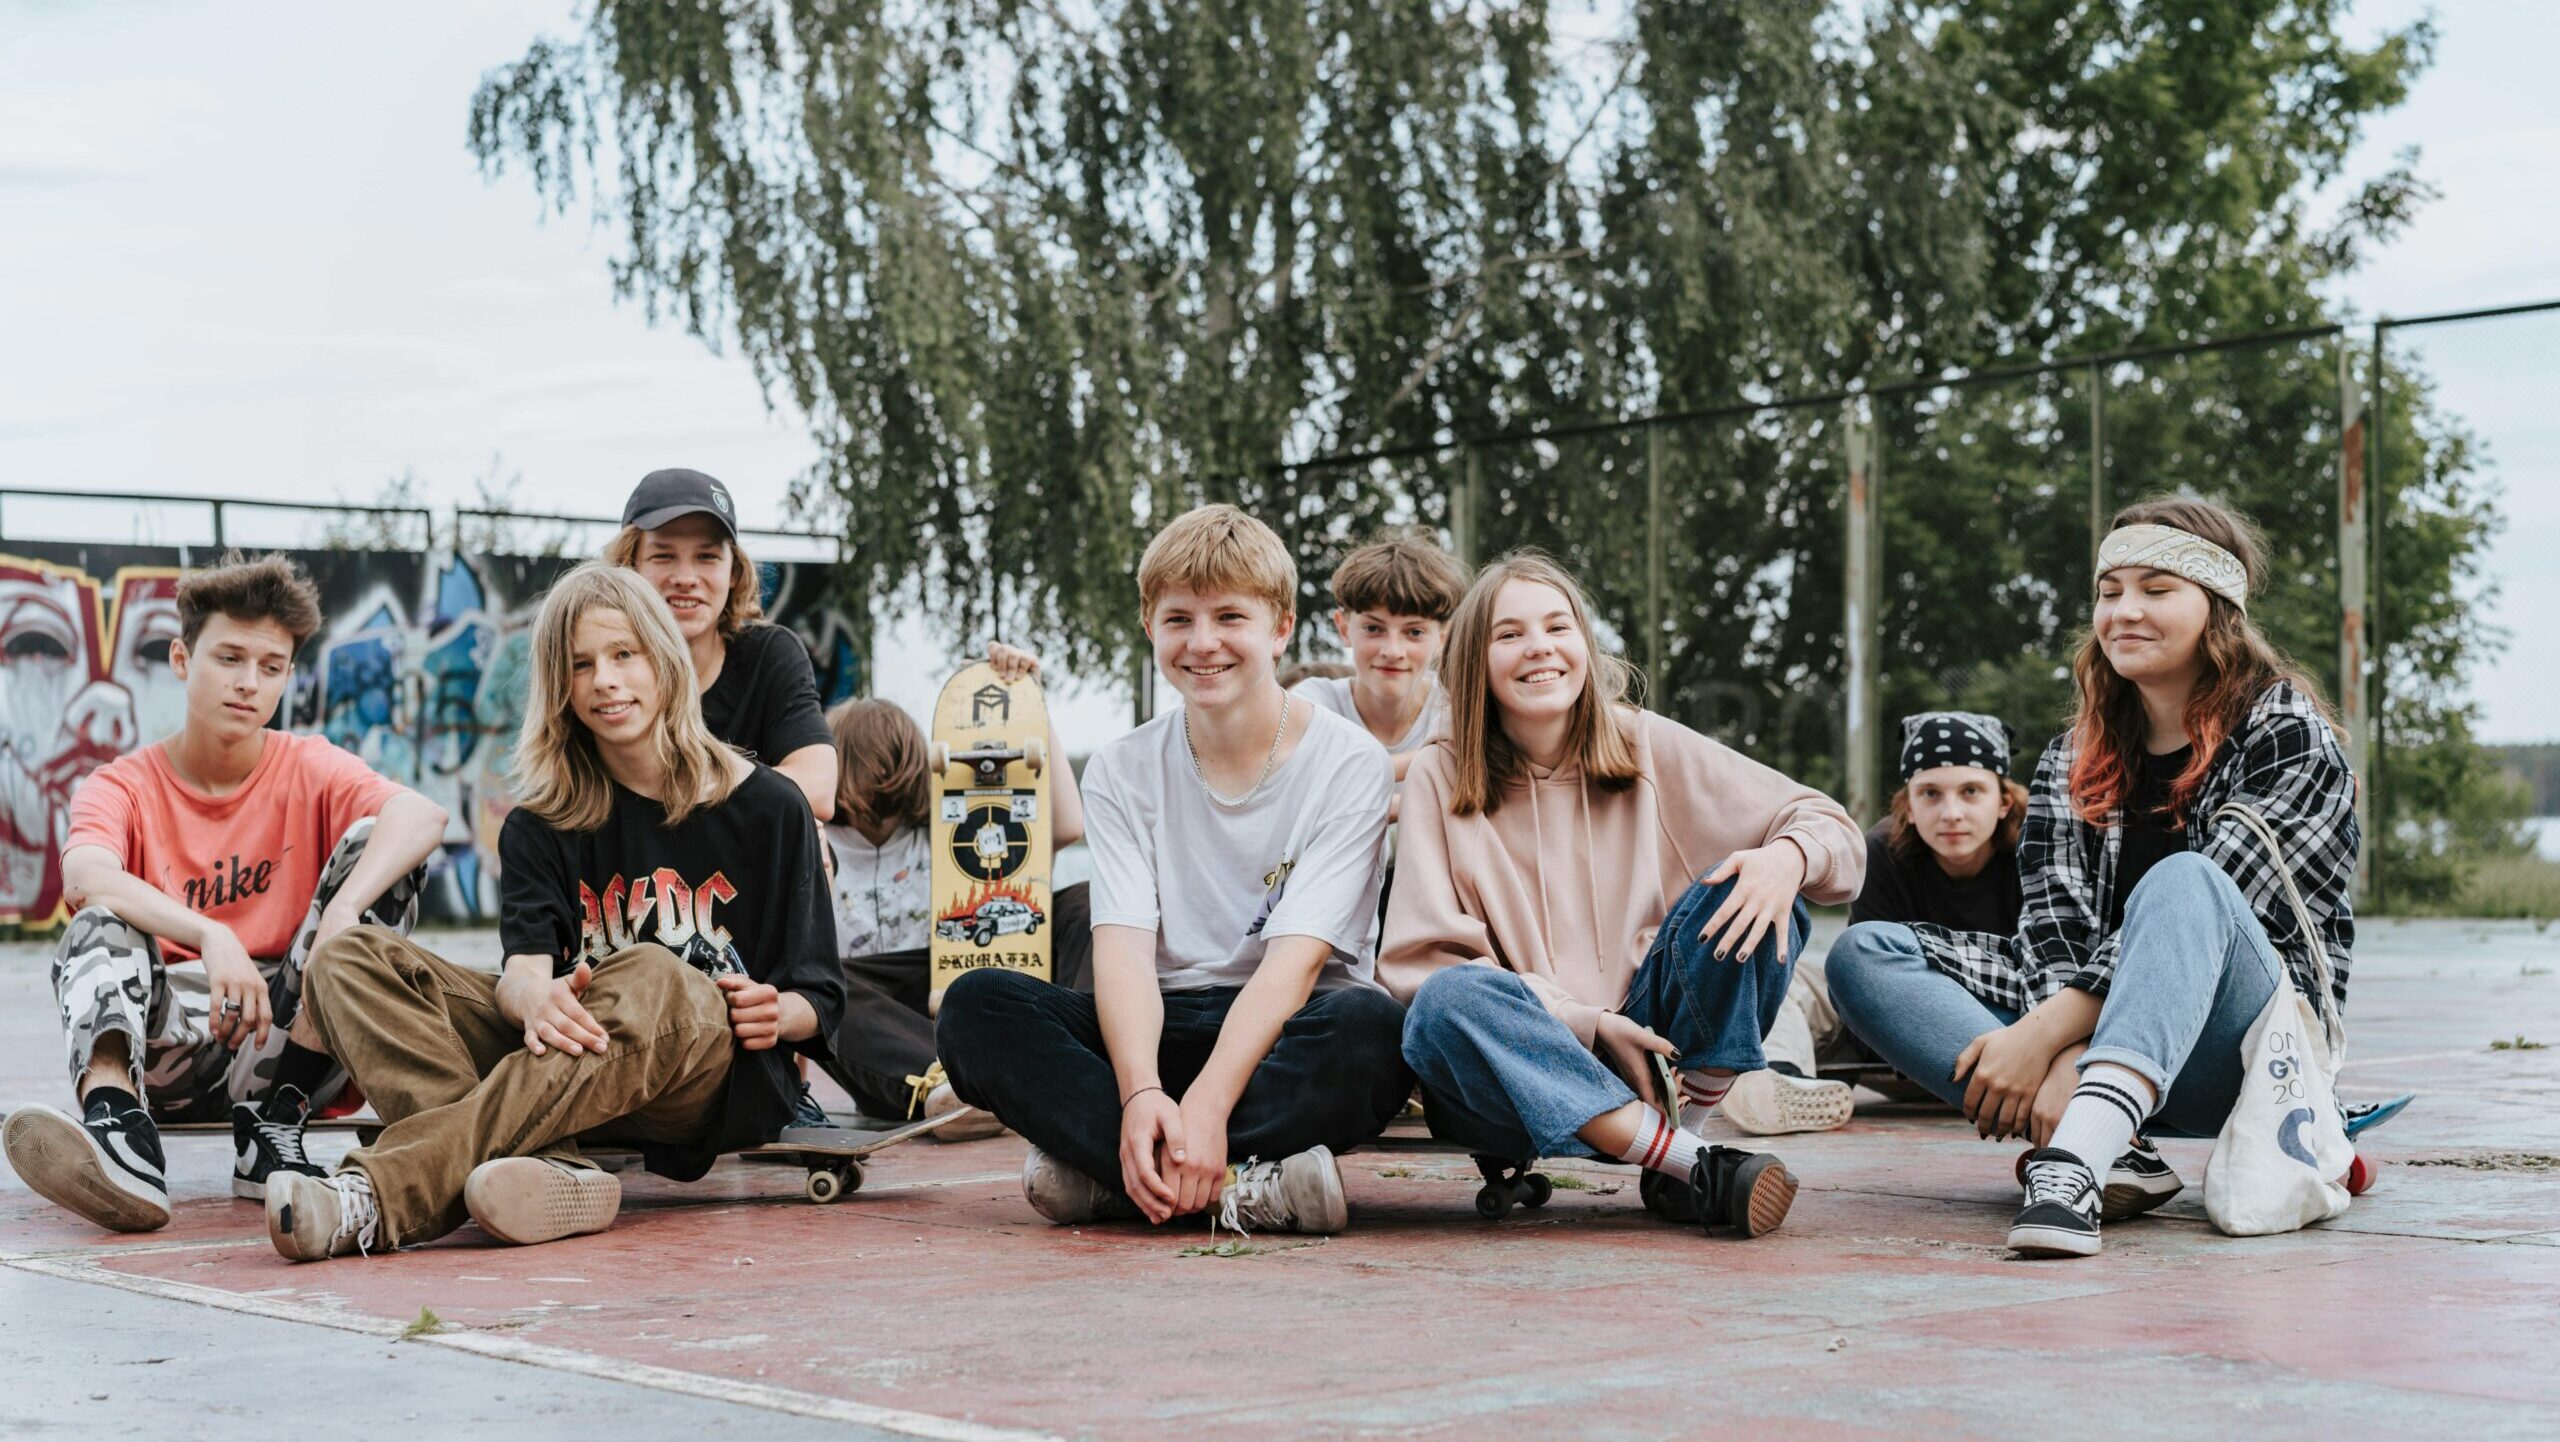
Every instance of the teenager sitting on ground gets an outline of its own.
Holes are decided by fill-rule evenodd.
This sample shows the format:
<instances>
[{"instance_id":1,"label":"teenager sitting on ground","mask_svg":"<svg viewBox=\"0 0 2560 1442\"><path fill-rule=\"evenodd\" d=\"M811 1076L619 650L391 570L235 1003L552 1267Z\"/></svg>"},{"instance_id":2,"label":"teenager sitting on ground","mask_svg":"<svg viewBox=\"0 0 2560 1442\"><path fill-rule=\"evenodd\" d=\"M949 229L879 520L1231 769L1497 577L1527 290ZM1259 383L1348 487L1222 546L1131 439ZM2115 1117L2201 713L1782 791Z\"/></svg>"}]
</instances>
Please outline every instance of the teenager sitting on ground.
<instances>
[{"instance_id":1,"label":"teenager sitting on ground","mask_svg":"<svg viewBox=\"0 0 2560 1442\"><path fill-rule=\"evenodd\" d=\"M821 1061L841 1019L842 991L816 829L798 788L712 739L702 723L688 652L675 623L650 587L627 571L589 562L552 587L533 626L526 717L511 763L520 791L499 836L502 976L457 966L384 929L357 926L319 949L310 966L305 1007L387 1124L331 1176L279 1175L266 1192L268 1232L279 1253L298 1261L426 1243L471 1219L500 1242L535 1243L608 1227L619 1208L619 1181L580 1158L578 1142L640 1146L651 1170L684 1181L702 1176L721 1154L774 1140L790 1120L796 1081L785 1047Z\"/></svg>"},{"instance_id":2,"label":"teenager sitting on ground","mask_svg":"<svg viewBox=\"0 0 2560 1442\"><path fill-rule=\"evenodd\" d=\"M763 621L761 576L737 536L734 503L723 483L699 471L674 467L648 473L627 499L621 529L607 545L602 560L640 573L663 598L690 652L704 722L713 738L774 769L801 789L817 822L831 820L838 790L838 763L807 650L790 630ZM794 1125L825 1126L831 1122L802 1080L796 1092Z\"/></svg>"},{"instance_id":3,"label":"teenager sitting on ground","mask_svg":"<svg viewBox=\"0 0 2560 1442\"><path fill-rule=\"evenodd\" d=\"M1994 718L1973 713L1927 712L1904 719L1899 761L1903 782L1890 799L1888 817L1867 831L1865 883L1850 910L1850 921L1925 922L1955 930L2007 935L2015 931L2021 898L2014 855L2028 797L2024 787L2007 776L2011 746L2006 728ZM1816 1077L1817 1063L1873 1060L1841 1023L1830 997L1823 958L1800 957L1776 1026L1764 1041L1770 1067L1738 1077L1723 1106L1724 1115L1743 1131L1763 1135L1833 1129L1847 1123L1854 1109L1849 1085ZM1897 1079L1877 1077L1870 1084L1890 1093L1928 1094Z\"/></svg>"},{"instance_id":4,"label":"teenager sitting on ground","mask_svg":"<svg viewBox=\"0 0 2560 1442\"><path fill-rule=\"evenodd\" d=\"M185 691L186 716L178 733L109 763L83 781L72 802L61 864L67 899L76 909L58 946L51 979L70 1041L69 1064L82 1116L29 1106L9 1117L4 1140L10 1164L36 1193L103 1226L128 1231L155 1229L169 1220L165 1162L154 1121L231 1120L235 1147L234 1194L256 1200L276 1172L319 1172L303 1152L303 1126L314 1106L334 1100L346 1080L300 1007L312 948L361 921L405 932L414 920L426 861L441 841L447 816L434 802L377 774L326 738L267 729L290 684L295 655L322 623L315 587L284 557L229 558L220 567L186 576L176 591L181 630L169 660Z\"/></svg>"},{"instance_id":5,"label":"teenager sitting on ground","mask_svg":"<svg viewBox=\"0 0 2560 1442\"><path fill-rule=\"evenodd\" d=\"M829 718L841 764L837 819L825 829L834 857L835 917L847 991L844 1026L834 1043L830 1072L867 1114L884 1118L930 1117L965 1108L940 1070L929 1012L933 916L930 813L939 784L928 768L928 741L913 719L893 702L874 698L845 702ZM1058 985L1089 992L1091 941L1087 884L1079 882L1051 893L1052 978ZM1052 849L1061 851L1084 836L1084 811L1074 773L1053 721L1048 736ZM1018 648L993 642L988 663L1008 682L1039 675L1037 658ZM981 1115L952 1122L931 1135L946 1141L984 1137L1002 1129L993 1117Z\"/></svg>"},{"instance_id":6,"label":"teenager sitting on ground","mask_svg":"<svg viewBox=\"0 0 2560 1442\"><path fill-rule=\"evenodd\" d=\"M2261 636L2245 609L2264 552L2249 524L2217 504L2161 498L2124 509L2101 547L2092 628L2073 665L2079 696L2075 724L2048 747L2037 769L2019 850L2024 906L2015 936L1990 936L1926 923L1853 925L1833 946L1828 975L1844 1021L1902 1073L1962 1109L1984 1137L2025 1136L2026 1203L2009 1232L2009 1246L2025 1255L2095 1255L2102 1223L2150 1211L2181 1187L2173 1171L2133 1151L2137 1132L2209 1137L2220 1131L2242 1084L2241 1041L2283 976L2315 997L2313 938L2302 934L2284 890L2286 868L2318 928L2342 1009L2354 935L2348 893L2359 845L2354 779L2314 686ZM2281 859L2225 807L2253 808L2282 841Z\"/></svg>"},{"instance_id":7,"label":"teenager sitting on ground","mask_svg":"<svg viewBox=\"0 0 2560 1442\"><path fill-rule=\"evenodd\" d=\"M1312 676L1296 681L1288 690L1363 727L1389 751L1400 784L1419 749L1446 730L1447 705L1437 673L1447 624L1465 590L1468 578L1453 557L1429 538L1416 535L1377 541L1354 550L1334 572L1329 586L1336 605L1331 620L1353 663L1348 678Z\"/></svg>"},{"instance_id":8,"label":"teenager sitting on ground","mask_svg":"<svg viewBox=\"0 0 2560 1442\"><path fill-rule=\"evenodd\" d=\"M1158 666L1184 704L1094 753L1084 775L1092 881L1094 995L995 969L966 973L946 992L938 1023L940 1054L958 1096L995 1114L1034 1145L1023 1170L1026 1199L1053 1223L1144 1217L1154 1224L1209 1209L1227 1228L1336 1233L1348 1219L1334 1153L1374 1139L1400 1108L1413 1082L1397 1053L1403 1011L1372 979L1381 841L1394 780L1385 750L1350 721L1283 693L1272 673L1292 629L1296 571L1277 535L1230 505L1181 516L1148 545L1138 572L1143 617Z\"/></svg>"},{"instance_id":9,"label":"teenager sitting on ground","mask_svg":"<svg viewBox=\"0 0 2560 1442\"><path fill-rule=\"evenodd\" d=\"M1586 1155L1644 1165L1643 1199L1658 1214L1757 1236L1782 1222L1798 1184L1776 1157L1705 1145L1649 1105L1651 1054L1674 1059L1684 1097L1702 1121L1736 1074L1756 1070L1809 920L1802 897L1842 902L1858 890L1864 858L1856 829L1837 803L1672 721L1622 704L1629 670L1596 648L1581 587L1549 559L1515 554L1484 570L1456 612L1445 665L1452 714L1449 737L1427 749L1408 775L1399 882L1390 900L1380 977L1410 1007L1403 1048L1420 1078L1431 1132L1470 1150L1524 1164L1539 1157Z\"/></svg>"}]
</instances>

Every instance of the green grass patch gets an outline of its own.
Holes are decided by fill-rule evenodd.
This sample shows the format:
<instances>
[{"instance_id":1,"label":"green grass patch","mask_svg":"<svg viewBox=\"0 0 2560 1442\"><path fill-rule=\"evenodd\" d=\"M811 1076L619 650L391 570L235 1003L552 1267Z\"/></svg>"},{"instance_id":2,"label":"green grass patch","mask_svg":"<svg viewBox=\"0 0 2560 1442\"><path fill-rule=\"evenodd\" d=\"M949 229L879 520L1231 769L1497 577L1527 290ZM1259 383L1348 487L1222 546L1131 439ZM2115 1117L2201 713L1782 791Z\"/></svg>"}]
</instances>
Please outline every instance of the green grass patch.
<instances>
[{"instance_id":1,"label":"green grass patch","mask_svg":"<svg viewBox=\"0 0 2560 1442\"><path fill-rule=\"evenodd\" d=\"M401 1332L399 1339L404 1341L437 1334L449 1330L449 1325L429 1308L422 1307L417 1317L408 1323Z\"/></svg>"},{"instance_id":2,"label":"green grass patch","mask_svg":"<svg viewBox=\"0 0 2560 1442\"><path fill-rule=\"evenodd\" d=\"M1553 1189L1563 1191L1585 1191L1591 1189L1591 1183L1580 1176L1568 1173L1550 1173L1549 1179Z\"/></svg>"},{"instance_id":3,"label":"green grass patch","mask_svg":"<svg viewBox=\"0 0 2560 1442\"><path fill-rule=\"evenodd\" d=\"M1198 1257L1233 1258L1302 1249L1322 1244L1321 1239L1279 1244L1259 1244L1240 1239L1231 1239L1210 1244L1197 1244L1183 1247L1177 1255L1185 1258Z\"/></svg>"},{"instance_id":4,"label":"green grass patch","mask_svg":"<svg viewBox=\"0 0 2560 1442\"><path fill-rule=\"evenodd\" d=\"M2451 898L2406 903L2393 898L2389 912L2396 915L2494 919L2525 919L2546 923L2560 916L2560 865L2530 854L2490 857L2464 863L2461 881Z\"/></svg>"},{"instance_id":5,"label":"green grass patch","mask_svg":"<svg viewBox=\"0 0 2560 1442\"><path fill-rule=\"evenodd\" d=\"M2495 1039L2490 1044L2490 1048L2495 1051L2525 1051L2545 1049L2546 1043L2529 1039L2520 1034L2511 1039Z\"/></svg>"}]
</instances>

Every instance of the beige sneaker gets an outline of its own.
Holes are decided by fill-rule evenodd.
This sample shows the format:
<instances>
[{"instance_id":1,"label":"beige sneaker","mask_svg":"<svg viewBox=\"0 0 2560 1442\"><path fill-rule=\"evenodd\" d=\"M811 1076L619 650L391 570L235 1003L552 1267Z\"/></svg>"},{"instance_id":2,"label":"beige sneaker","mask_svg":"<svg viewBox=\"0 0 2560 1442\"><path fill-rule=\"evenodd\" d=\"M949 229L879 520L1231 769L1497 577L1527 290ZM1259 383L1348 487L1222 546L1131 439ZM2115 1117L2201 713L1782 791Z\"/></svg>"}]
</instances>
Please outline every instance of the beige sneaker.
<instances>
[{"instance_id":1,"label":"beige sneaker","mask_svg":"<svg viewBox=\"0 0 2560 1442\"><path fill-rule=\"evenodd\" d=\"M971 1114L941 1127L929 1134L939 1141L956 1142L982 1139L999 1135L1005 1129L993 1113L970 1107L959 1099L947 1082L933 1088L926 1098L923 1111L924 1118L928 1119L956 1112L967 1112Z\"/></svg>"},{"instance_id":2,"label":"beige sneaker","mask_svg":"<svg viewBox=\"0 0 2560 1442\"><path fill-rule=\"evenodd\" d=\"M349 1169L325 1176L289 1171L277 1171L267 1179L265 1195L265 1214L270 1242L286 1260L307 1261L370 1251L379 1246L380 1216L369 1177L360 1169Z\"/></svg>"},{"instance_id":3,"label":"beige sneaker","mask_svg":"<svg viewBox=\"0 0 2560 1442\"><path fill-rule=\"evenodd\" d=\"M1755 1135L1774 1135L1835 1129L1845 1124L1853 1114L1852 1088L1843 1082L1793 1077L1767 1068L1736 1076L1717 1110L1740 1130Z\"/></svg>"},{"instance_id":4,"label":"beige sneaker","mask_svg":"<svg viewBox=\"0 0 2560 1442\"><path fill-rule=\"evenodd\" d=\"M1120 1193L1034 1146L1028 1149L1023 1166L1022 1183L1026 1201L1044 1218L1058 1225L1074 1225L1095 1221L1126 1221L1143 1219L1137 1207Z\"/></svg>"},{"instance_id":5,"label":"beige sneaker","mask_svg":"<svg viewBox=\"0 0 2560 1442\"><path fill-rule=\"evenodd\" d=\"M1220 1194L1214 1215L1219 1226L1246 1235L1257 1230L1329 1235L1341 1232L1347 1226L1347 1204L1336 1160L1328 1148L1320 1145L1304 1152L1272 1162L1252 1162L1235 1169L1230 1181Z\"/></svg>"},{"instance_id":6,"label":"beige sneaker","mask_svg":"<svg viewBox=\"0 0 2560 1442\"><path fill-rule=\"evenodd\" d=\"M464 1202L469 1215L493 1238L511 1244L528 1245L602 1231L611 1225L618 1213L622 1190L618 1179L605 1172L544 1157L512 1157L484 1162L474 1169L465 1183Z\"/></svg>"}]
</instances>

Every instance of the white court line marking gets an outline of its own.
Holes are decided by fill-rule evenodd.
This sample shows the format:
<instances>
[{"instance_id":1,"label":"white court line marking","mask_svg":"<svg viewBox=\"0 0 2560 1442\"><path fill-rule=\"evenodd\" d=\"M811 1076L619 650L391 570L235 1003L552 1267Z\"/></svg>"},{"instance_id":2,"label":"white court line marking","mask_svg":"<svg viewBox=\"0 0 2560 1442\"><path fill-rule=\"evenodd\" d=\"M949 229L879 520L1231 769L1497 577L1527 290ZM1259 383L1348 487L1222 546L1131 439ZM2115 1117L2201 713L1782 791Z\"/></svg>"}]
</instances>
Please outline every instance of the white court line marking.
<instances>
[{"instance_id":1,"label":"white court line marking","mask_svg":"<svg viewBox=\"0 0 2560 1442\"><path fill-rule=\"evenodd\" d=\"M620 1361L495 1333L463 1330L410 1337L405 1345L430 1345L496 1359L727 1403L863 1426L937 1442L1054 1442L1054 1434L995 1426L822 1396L764 1384L691 1373L644 1363ZM175 1280L117 1272L98 1265L95 1258L29 1257L8 1259L5 1265L68 1281L100 1284L141 1295L394 1340L406 1329L400 1322L299 1302L239 1294Z\"/></svg>"}]
</instances>

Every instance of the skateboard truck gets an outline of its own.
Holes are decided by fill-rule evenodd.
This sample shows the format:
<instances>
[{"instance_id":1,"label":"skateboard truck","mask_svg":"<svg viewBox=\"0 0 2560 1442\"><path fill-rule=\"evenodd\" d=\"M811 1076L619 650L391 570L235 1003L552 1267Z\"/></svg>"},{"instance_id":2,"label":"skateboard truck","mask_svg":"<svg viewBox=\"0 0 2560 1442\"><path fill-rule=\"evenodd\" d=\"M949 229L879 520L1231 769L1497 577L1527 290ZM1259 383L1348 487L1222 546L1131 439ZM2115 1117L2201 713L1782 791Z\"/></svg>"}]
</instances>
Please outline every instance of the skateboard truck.
<instances>
[{"instance_id":1,"label":"skateboard truck","mask_svg":"<svg viewBox=\"0 0 2560 1442\"><path fill-rule=\"evenodd\" d=\"M955 752L944 741L931 742L929 759L935 774L946 774L955 763L972 768L975 784L986 788L1002 785L1004 768L1015 761L1024 761L1031 776L1044 774L1046 762L1045 739L1033 738L1020 747L982 746Z\"/></svg>"},{"instance_id":2,"label":"skateboard truck","mask_svg":"<svg viewBox=\"0 0 2560 1442\"><path fill-rule=\"evenodd\" d=\"M1475 1197L1475 1209L1484 1220L1500 1220L1516 1205L1534 1209L1545 1206L1553 1197L1552 1180L1542 1173L1530 1169L1535 1163L1521 1164L1486 1154L1476 1154L1471 1157L1485 1181Z\"/></svg>"}]
</instances>

